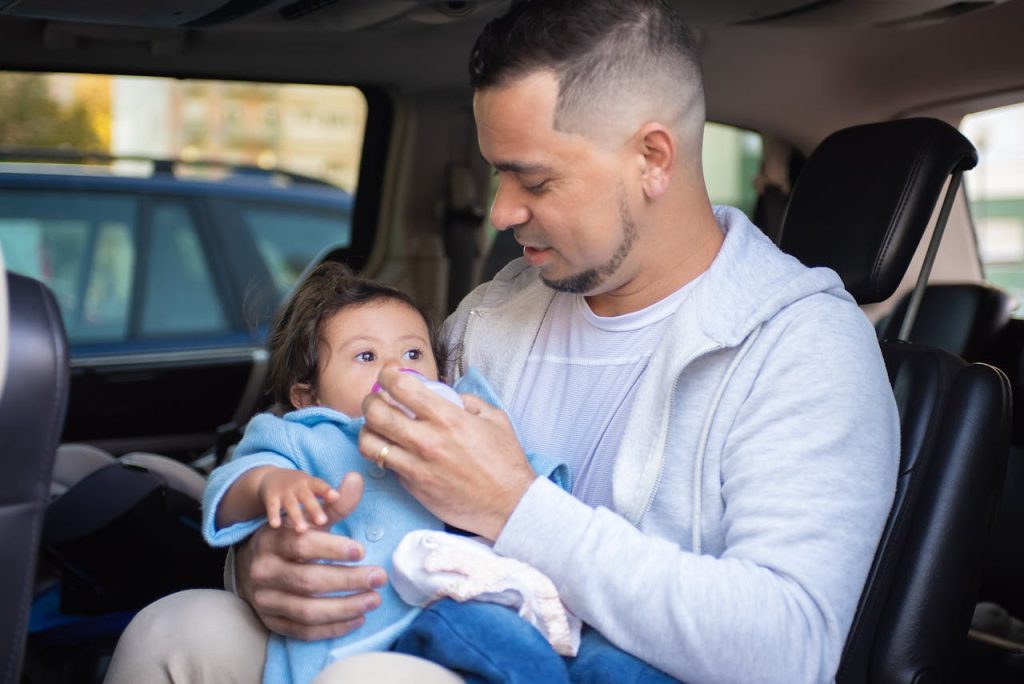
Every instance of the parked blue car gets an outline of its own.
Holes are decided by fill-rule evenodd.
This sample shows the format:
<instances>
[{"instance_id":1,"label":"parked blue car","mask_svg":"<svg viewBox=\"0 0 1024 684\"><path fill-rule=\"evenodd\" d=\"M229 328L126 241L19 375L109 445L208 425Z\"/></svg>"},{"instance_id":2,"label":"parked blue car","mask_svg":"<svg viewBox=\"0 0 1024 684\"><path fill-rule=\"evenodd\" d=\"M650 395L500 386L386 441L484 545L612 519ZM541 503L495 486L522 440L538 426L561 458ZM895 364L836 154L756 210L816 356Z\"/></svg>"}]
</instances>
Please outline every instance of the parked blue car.
<instances>
[{"instance_id":1,"label":"parked blue car","mask_svg":"<svg viewBox=\"0 0 1024 684\"><path fill-rule=\"evenodd\" d=\"M295 281L311 261L334 249L345 255L352 247L352 196L335 186L302 176L245 167L191 165L167 161L54 157L62 163L3 162L0 155L0 243L9 269L44 281L56 294L71 345L73 381L64 441L87 441L115 453L141 449L190 458L213 444L218 426L244 421L259 402L265 361L263 345L270 318Z\"/></svg>"}]
</instances>

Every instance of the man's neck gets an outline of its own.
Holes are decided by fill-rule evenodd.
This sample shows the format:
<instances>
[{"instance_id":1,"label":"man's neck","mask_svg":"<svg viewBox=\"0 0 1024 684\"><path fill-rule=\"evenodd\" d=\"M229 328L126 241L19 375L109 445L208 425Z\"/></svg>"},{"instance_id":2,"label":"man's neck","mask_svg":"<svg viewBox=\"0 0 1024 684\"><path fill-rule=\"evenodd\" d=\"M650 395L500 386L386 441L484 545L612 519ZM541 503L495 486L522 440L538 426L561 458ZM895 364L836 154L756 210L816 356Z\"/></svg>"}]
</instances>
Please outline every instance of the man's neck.
<instances>
[{"instance_id":1,"label":"man's neck","mask_svg":"<svg viewBox=\"0 0 1024 684\"><path fill-rule=\"evenodd\" d=\"M725 237L710 211L707 218L698 225L690 226L691 230L677 232L665 240L652 239L651 244L645 246L645 261L636 270L635 275L626 282L604 293L586 296L587 303L595 314L605 317L622 315L643 309L669 296L702 274L708 269L720 250Z\"/></svg>"}]
</instances>

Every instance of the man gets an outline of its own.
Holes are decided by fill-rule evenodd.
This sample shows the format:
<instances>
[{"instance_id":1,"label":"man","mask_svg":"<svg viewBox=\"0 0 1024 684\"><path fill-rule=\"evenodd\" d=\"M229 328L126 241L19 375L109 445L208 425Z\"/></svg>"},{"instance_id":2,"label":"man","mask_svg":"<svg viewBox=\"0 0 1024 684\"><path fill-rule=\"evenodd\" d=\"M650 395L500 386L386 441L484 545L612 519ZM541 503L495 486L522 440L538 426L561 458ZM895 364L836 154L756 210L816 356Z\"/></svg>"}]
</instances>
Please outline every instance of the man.
<instances>
[{"instance_id":1,"label":"man","mask_svg":"<svg viewBox=\"0 0 1024 684\"><path fill-rule=\"evenodd\" d=\"M471 294L444 326L454 360L449 380L476 366L491 381L520 430L520 444L505 413L470 397L466 413L437 400L392 367L381 372L381 386L420 417L414 422L376 395L366 398L360 448L365 457L385 463L426 507L450 524L494 540L496 549L548 573L569 608L617 647L683 681L826 682L832 680L894 491L898 451L898 417L872 329L832 271L806 268L777 250L738 210L710 207L700 165L704 107L697 48L664 0L519 1L484 30L471 55L471 75L480 150L500 178L491 216L497 229L514 231L525 255ZM385 578L382 569L329 567L308 560L358 558L353 540L265 531L238 552L239 589L269 629L313 639L356 629ZM533 477L522 454L525 447L567 460L574 474L573 496ZM358 499L358 483L345 482L340 515ZM325 600L311 595L345 590L355 594Z\"/></svg>"}]
</instances>

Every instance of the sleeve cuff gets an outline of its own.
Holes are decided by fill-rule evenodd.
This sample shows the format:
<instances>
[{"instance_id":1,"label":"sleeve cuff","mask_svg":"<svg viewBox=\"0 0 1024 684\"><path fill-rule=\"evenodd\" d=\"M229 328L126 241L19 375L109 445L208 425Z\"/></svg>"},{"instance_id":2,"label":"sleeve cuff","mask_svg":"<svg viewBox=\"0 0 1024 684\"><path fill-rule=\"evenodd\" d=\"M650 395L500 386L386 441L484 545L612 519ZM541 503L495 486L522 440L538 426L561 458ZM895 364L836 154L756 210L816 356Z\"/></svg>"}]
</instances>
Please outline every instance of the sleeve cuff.
<instances>
[{"instance_id":1,"label":"sleeve cuff","mask_svg":"<svg viewBox=\"0 0 1024 684\"><path fill-rule=\"evenodd\" d=\"M595 511L549 480L537 477L524 495L495 542L494 549L502 555L519 560L531 565L550 577L558 586L564 581L562 576L570 565L571 558L590 523ZM550 542L554 539L560 540L556 545Z\"/></svg>"},{"instance_id":2,"label":"sleeve cuff","mask_svg":"<svg viewBox=\"0 0 1024 684\"><path fill-rule=\"evenodd\" d=\"M224 546L236 543L244 539L266 521L265 516L253 520L235 524L224 528L216 528L216 512L225 494L238 478L250 470L263 466L271 466L294 469L294 464L282 457L269 453L265 453L230 462L218 468L211 474L202 503L203 514L202 527L203 536L211 546Z\"/></svg>"}]
</instances>

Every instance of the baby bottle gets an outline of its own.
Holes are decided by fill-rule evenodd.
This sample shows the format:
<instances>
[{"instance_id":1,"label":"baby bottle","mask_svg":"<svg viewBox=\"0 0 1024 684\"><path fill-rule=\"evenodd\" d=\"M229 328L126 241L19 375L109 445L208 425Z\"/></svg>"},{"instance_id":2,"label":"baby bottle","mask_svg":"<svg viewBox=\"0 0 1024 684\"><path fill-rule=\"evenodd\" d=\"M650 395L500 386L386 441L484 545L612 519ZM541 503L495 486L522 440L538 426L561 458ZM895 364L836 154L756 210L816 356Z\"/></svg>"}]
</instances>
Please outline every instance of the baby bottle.
<instances>
[{"instance_id":1,"label":"baby bottle","mask_svg":"<svg viewBox=\"0 0 1024 684\"><path fill-rule=\"evenodd\" d=\"M463 401L457 392L451 387L445 383L428 379L423 375L414 369L402 368L400 372L409 374L423 382L426 387L434 393L444 398L463 408ZM409 409L385 393L386 399L393 405L402 410L405 414L411 418L416 418L415 414ZM377 393L383 391L379 383L375 383L371 389L372 392Z\"/></svg>"}]
</instances>

